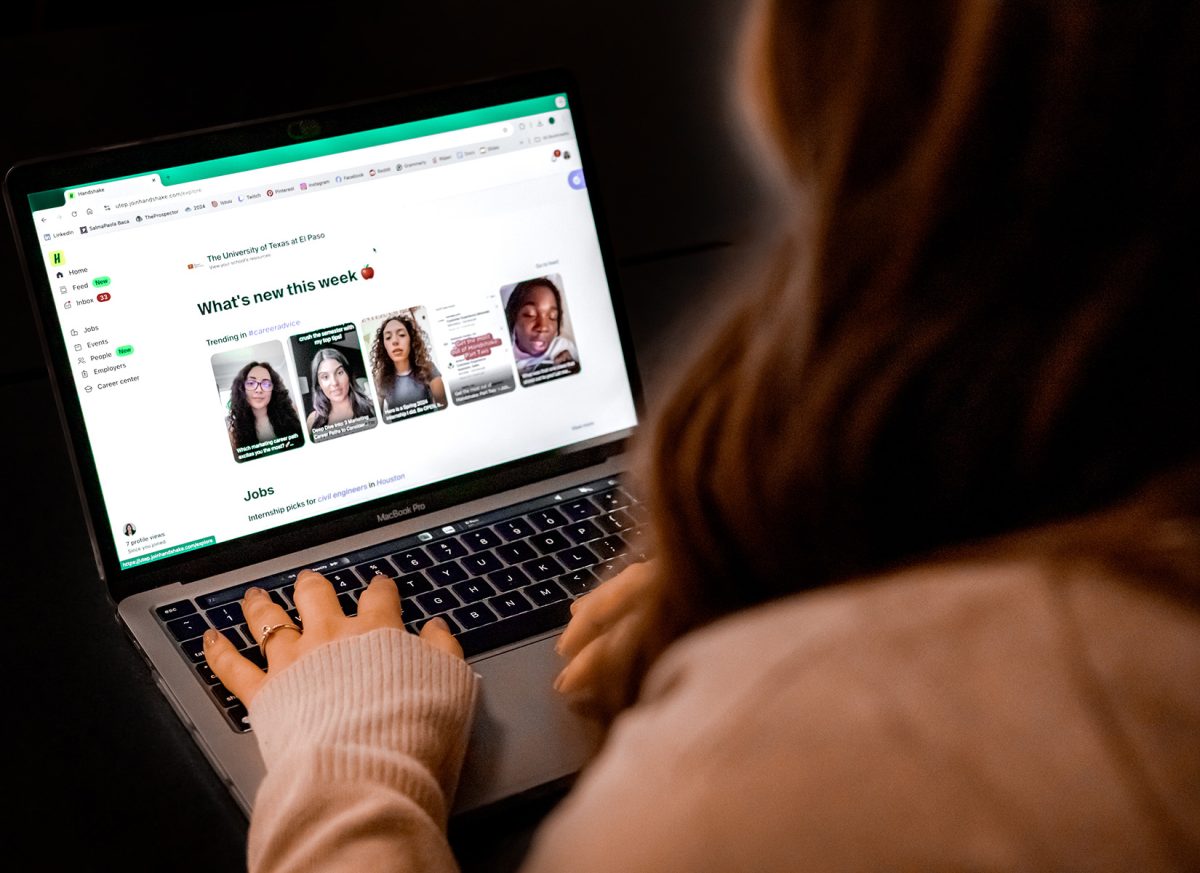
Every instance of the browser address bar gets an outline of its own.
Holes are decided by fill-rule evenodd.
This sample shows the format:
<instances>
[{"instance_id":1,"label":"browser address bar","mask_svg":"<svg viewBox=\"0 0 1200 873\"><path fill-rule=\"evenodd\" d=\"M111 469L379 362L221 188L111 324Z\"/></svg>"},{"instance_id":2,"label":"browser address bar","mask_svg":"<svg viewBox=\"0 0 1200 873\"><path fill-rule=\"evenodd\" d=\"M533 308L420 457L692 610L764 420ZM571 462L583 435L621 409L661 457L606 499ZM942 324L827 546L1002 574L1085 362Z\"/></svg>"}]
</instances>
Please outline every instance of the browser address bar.
<instances>
[{"instance_id":1,"label":"browser address bar","mask_svg":"<svg viewBox=\"0 0 1200 873\"><path fill-rule=\"evenodd\" d=\"M383 144L302 161L283 172L298 177L305 174L312 175L340 170L351 162L355 164L386 163L417 154L511 137L516 124L511 121L504 121ZM217 178L204 185L209 193L237 190L246 186L278 182L284 164Z\"/></svg>"},{"instance_id":2,"label":"browser address bar","mask_svg":"<svg viewBox=\"0 0 1200 873\"><path fill-rule=\"evenodd\" d=\"M374 147L383 150L383 154L403 157L436 150L468 145L510 137L513 133L513 122L498 122L491 124L434 134L385 146ZM366 150L371 153L375 148Z\"/></svg>"}]
</instances>

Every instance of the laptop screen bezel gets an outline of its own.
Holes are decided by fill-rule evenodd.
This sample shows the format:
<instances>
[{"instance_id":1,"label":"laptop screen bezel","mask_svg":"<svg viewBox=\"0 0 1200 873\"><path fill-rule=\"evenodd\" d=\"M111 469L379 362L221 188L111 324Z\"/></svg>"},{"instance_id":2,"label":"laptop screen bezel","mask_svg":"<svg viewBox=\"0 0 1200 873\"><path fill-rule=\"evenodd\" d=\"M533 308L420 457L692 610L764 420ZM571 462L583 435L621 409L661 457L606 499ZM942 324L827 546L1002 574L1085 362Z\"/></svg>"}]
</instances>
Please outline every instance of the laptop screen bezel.
<instances>
[{"instance_id":1,"label":"laptop screen bezel","mask_svg":"<svg viewBox=\"0 0 1200 873\"><path fill-rule=\"evenodd\" d=\"M28 194L154 171L162 168L294 144L297 130L319 130L324 138L559 93L567 94L613 309L638 421L644 418L643 394L600 194L602 173L593 162L580 88L567 70L549 70L444 89L368 100L20 163L10 169L5 179L4 194L40 338L85 513L98 570L114 601L174 581L190 582L275 558L307 547L384 526L376 517L390 508L421 503L425 508L406 517L413 519L456 504L595 464L625 449L628 432L541 453L396 494L124 570L111 537L99 478L87 437L80 401L69 377L71 361L57 325L52 288L41 263L37 231L29 205Z\"/></svg>"}]
</instances>

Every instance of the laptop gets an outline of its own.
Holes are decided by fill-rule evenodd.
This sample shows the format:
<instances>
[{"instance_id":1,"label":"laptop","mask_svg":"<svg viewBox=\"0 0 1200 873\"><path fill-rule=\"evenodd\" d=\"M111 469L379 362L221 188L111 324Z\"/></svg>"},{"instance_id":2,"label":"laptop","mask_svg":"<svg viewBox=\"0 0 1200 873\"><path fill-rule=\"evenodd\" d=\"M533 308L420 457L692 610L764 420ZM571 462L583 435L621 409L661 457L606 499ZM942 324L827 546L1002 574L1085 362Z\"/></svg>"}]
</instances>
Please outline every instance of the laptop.
<instances>
[{"instance_id":1,"label":"laptop","mask_svg":"<svg viewBox=\"0 0 1200 873\"><path fill-rule=\"evenodd\" d=\"M99 575L129 636L150 666L155 682L243 810L249 813L264 770L244 707L219 682L203 660L200 635L215 626L261 666L257 628L246 626L239 599L251 584L264 588L296 618L291 588L301 568L325 572L351 616L366 582L379 571L397 579L410 631L437 614L448 621L482 680L482 693L453 814L461 816L569 779L593 751L597 736L550 688L561 665L552 648L576 598L641 554L645 509L620 484L625 447L640 418L640 384L596 195L577 89L565 72L549 71L441 91L366 102L20 164L7 173L5 191L82 500Z\"/></svg>"}]
</instances>

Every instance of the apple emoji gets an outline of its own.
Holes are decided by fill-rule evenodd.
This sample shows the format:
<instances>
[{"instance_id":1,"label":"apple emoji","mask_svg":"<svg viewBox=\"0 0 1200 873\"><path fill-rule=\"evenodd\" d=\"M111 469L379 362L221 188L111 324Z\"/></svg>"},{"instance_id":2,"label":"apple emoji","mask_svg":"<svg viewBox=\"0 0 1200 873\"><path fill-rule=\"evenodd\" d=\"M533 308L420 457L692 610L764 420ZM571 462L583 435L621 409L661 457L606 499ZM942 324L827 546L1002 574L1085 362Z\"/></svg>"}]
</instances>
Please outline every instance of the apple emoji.
<instances>
[{"instance_id":1,"label":"apple emoji","mask_svg":"<svg viewBox=\"0 0 1200 873\"><path fill-rule=\"evenodd\" d=\"M363 279L368 280L372 279L375 273L374 268L369 265L365 265L360 271Z\"/></svg>"}]
</instances>

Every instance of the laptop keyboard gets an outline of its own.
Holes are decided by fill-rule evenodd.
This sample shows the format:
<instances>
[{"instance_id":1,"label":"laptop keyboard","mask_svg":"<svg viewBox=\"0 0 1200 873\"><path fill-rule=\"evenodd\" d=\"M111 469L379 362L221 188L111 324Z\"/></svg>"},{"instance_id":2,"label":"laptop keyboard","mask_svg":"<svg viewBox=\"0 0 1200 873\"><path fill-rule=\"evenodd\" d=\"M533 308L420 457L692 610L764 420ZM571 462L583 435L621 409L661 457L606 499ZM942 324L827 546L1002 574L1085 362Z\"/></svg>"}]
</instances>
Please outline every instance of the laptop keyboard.
<instances>
[{"instance_id":1,"label":"laptop keyboard","mask_svg":"<svg viewBox=\"0 0 1200 873\"><path fill-rule=\"evenodd\" d=\"M645 529L647 510L613 479L604 479L324 561L307 568L300 568L158 607L155 611L164 628L190 663L235 731L249 731L246 709L220 682L203 657L202 634L211 627L219 630L248 658L264 669L266 662L258 647L256 629L248 629L240 604L246 590L255 586L266 590L297 624L301 623L293 600L294 582L301 569L315 569L331 580L346 615L356 615L358 595L379 572L394 579L401 593L405 627L414 634L433 616L443 617L469 657L563 627L570 618L569 603L634 561L646 560Z\"/></svg>"}]
</instances>

